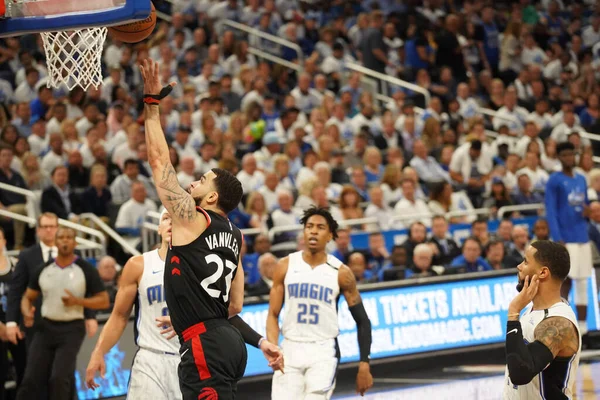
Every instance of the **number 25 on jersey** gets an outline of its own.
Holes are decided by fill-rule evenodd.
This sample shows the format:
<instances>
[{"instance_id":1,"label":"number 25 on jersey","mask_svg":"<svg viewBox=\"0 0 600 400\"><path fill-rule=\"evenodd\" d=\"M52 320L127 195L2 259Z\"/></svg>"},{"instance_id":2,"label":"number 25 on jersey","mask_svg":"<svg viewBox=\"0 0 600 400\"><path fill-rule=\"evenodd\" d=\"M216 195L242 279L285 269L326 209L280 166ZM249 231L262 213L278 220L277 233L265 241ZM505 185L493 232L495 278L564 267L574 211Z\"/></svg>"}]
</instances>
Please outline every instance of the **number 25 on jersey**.
<instances>
[{"instance_id":1,"label":"number 25 on jersey","mask_svg":"<svg viewBox=\"0 0 600 400\"><path fill-rule=\"evenodd\" d=\"M299 303L298 306L299 310L297 320L298 324L318 324L319 320L319 315L318 313L319 309L319 305L310 305L303 303Z\"/></svg>"}]
</instances>

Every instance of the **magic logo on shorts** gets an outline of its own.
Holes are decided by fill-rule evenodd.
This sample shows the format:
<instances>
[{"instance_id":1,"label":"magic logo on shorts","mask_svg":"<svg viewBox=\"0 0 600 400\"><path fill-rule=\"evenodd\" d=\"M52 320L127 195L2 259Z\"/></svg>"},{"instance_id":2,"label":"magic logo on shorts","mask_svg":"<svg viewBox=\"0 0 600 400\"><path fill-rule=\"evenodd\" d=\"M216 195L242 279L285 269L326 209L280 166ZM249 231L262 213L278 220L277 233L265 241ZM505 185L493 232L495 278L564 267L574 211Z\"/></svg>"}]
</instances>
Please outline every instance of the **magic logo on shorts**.
<instances>
[{"instance_id":1,"label":"magic logo on shorts","mask_svg":"<svg viewBox=\"0 0 600 400\"><path fill-rule=\"evenodd\" d=\"M203 389L202 390L198 396L198 400L218 400L218 395L215 389L208 387Z\"/></svg>"}]
</instances>

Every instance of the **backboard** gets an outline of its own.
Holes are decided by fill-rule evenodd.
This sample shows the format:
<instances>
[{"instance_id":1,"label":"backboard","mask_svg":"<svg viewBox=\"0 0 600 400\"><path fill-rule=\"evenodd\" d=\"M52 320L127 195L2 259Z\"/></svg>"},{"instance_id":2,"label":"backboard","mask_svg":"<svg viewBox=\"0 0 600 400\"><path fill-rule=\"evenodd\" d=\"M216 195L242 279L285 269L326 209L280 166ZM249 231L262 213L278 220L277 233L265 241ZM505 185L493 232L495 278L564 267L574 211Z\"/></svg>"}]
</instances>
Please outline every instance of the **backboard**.
<instances>
[{"instance_id":1,"label":"backboard","mask_svg":"<svg viewBox=\"0 0 600 400\"><path fill-rule=\"evenodd\" d=\"M0 0L0 37L7 37L23 35L29 33L63 31L91 27L120 25L147 18L150 13L151 7L151 0Z\"/></svg>"}]
</instances>

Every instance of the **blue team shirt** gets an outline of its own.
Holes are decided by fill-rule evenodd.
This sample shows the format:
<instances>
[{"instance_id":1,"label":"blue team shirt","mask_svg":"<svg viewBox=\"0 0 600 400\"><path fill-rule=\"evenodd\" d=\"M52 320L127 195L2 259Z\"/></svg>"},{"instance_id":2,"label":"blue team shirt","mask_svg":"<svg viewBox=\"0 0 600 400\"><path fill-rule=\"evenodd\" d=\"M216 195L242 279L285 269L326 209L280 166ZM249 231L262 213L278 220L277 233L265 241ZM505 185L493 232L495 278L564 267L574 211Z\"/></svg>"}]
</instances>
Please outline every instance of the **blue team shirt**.
<instances>
[{"instance_id":1,"label":"blue team shirt","mask_svg":"<svg viewBox=\"0 0 600 400\"><path fill-rule=\"evenodd\" d=\"M587 193L587 184L584 176L576 173L572 178L562 172L555 172L550 177L546 185L545 200L546 213L550 231L550 237L555 241L563 241L566 243L587 243L589 240L587 221L583 215L584 205L589 204Z\"/></svg>"},{"instance_id":2,"label":"blue team shirt","mask_svg":"<svg viewBox=\"0 0 600 400\"><path fill-rule=\"evenodd\" d=\"M467 262L467 261L463 255L460 255L453 259L450 268L455 268L466 267L467 272L490 271L494 269L481 257L478 257L475 263L471 263Z\"/></svg>"}]
</instances>

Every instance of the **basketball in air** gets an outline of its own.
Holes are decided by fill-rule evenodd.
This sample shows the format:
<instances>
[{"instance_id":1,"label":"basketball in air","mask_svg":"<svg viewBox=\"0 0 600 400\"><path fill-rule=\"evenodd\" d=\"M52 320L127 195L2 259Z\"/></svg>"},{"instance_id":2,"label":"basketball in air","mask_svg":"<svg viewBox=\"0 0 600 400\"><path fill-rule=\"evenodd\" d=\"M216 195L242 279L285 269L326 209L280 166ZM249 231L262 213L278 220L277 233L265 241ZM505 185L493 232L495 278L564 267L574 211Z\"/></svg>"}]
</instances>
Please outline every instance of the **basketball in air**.
<instances>
[{"instance_id":1,"label":"basketball in air","mask_svg":"<svg viewBox=\"0 0 600 400\"><path fill-rule=\"evenodd\" d=\"M108 29L111 37L117 40L127 43L137 43L147 38L153 31L156 25L156 11L154 5L151 3L151 14L145 19L122 25L111 27Z\"/></svg>"}]
</instances>

